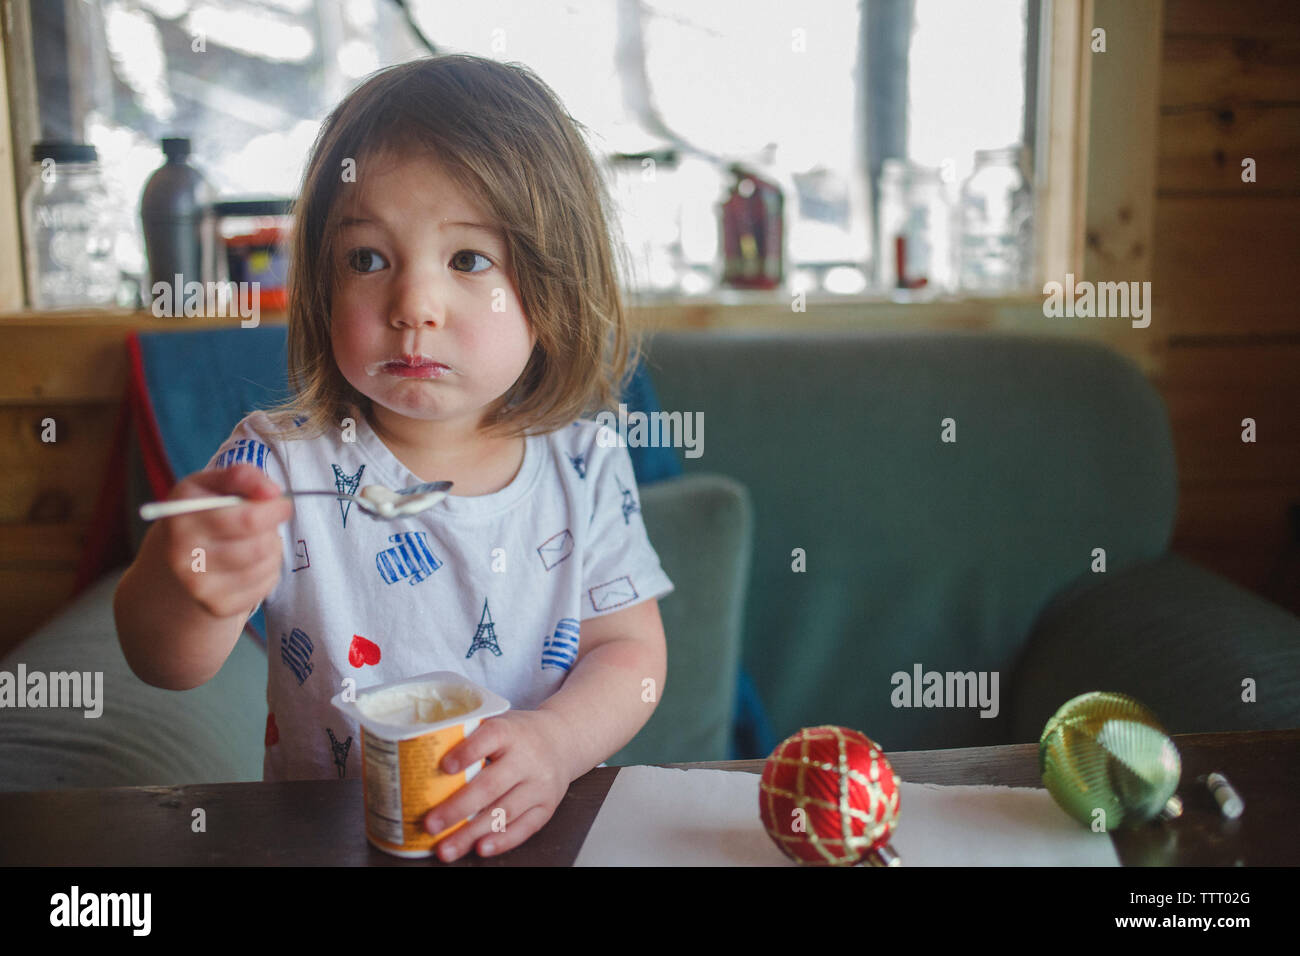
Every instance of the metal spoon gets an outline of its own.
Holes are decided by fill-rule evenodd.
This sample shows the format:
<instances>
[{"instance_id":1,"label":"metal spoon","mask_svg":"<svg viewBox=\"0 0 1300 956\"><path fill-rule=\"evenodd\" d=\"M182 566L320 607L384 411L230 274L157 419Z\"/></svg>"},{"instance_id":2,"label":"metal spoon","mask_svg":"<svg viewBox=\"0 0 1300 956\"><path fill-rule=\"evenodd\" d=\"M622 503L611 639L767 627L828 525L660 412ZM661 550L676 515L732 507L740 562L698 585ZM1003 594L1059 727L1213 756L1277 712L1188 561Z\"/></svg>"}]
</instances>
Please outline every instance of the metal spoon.
<instances>
[{"instance_id":1,"label":"metal spoon","mask_svg":"<svg viewBox=\"0 0 1300 956\"><path fill-rule=\"evenodd\" d=\"M442 500L453 485L452 481L437 481L417 485L395 492L381 485L369 485L362 489L359 495L330 491L285 491L282 496L289 497L317 495L353 501L363 510L376 518L389 519L417 514L432 507ZM250 499L235 495L202 497L146 503L140 507L141 518L147 521L182 514L222 508L247 503Z\"/></svg>"}]
</instances>

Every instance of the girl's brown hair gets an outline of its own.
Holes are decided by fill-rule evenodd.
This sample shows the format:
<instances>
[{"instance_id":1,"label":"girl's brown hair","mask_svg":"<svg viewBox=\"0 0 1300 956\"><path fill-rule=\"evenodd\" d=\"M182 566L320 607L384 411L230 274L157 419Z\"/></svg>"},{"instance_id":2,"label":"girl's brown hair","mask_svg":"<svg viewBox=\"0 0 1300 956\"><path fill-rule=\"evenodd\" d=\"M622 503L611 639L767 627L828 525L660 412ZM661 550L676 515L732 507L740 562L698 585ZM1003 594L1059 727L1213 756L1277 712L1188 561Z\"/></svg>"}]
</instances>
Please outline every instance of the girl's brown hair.
<instances>
[{"instance_id":1,"label":"girl's brown hair","mask_svg":"<svg viewBox=\"0 0 1300 956\"><path fill-rule=\"evenodd\" d=\"M339 198L373 161L385 156L429 155L492 216L505 234L511 274L523 310L538 337L533 351L518 380L484 412L483 428L505 437L548 432L615 403L640 355L640 339L629 330L616 274L615 251L623 248L609 233L617 225L606 186L574 120L550 88L525 66L456 53L414 60L373 73L330 114L318 134L295 207L288 295L288 373L294 397L270 411L277 421L306 417L300 429L286 430L286 437L313 437L358 411L368 413L370 400L348 384L333 360L330 329Z\"/></svg>"}]
</instances>

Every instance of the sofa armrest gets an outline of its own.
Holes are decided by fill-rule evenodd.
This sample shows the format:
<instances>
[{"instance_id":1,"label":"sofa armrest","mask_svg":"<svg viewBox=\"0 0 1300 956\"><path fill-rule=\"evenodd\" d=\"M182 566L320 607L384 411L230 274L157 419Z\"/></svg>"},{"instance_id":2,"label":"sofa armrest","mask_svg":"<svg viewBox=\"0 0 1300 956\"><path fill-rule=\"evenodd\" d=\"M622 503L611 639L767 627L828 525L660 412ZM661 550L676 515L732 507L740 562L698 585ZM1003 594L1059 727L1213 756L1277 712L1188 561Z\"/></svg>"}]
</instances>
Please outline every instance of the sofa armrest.
<instances>
[{"instance_id":1,"label":"sofa armrest","mask_svg":"<svg viewBox=\"0 0 1300 956\"><path fill-rule=\"evenodd\" d=\"M640 504L648 535L675 590L659 602L668 649L666 682L652 718L631 742L607 760L610 766L727 759L732 732L741 650L741 634L752 539L752 508L747 489L735 480L716 474L700 474L652 483L641 489Z\"/></svg>"},{"instance_id":2,"label":"sofa armrest","mask_svg":"<svg viewBox=\"0 0 1300 956\"><path fill-rule=\"evenodd\" d=\"M99 717L85 716L85 708L40 708L6 709L0 722L0 790L25 790L261 781L266 717L267 658L258 643L243 635L218 674L205 684L187 691L168 691L143 683L129 668L117 638L112 606L115 589L125 569L119 567L89 587L65 610L0 659L0 671L16 674L21 663L26 673L83 672L102 674Z\"/></svg>"},{"instance_id":3,"label":"sofa armrest","mask_svg":"<svg viewBox=\"0 0 1300 956\"><path fill-rule=\"evenodd\" d=\"M1049 717L1072 696L1101 689L1129 694L1151 709L1170 733L1180 733L1292 728L1300 725L1300 617L1173 553L1112 574L1090 575L1056 597L1039 616L1014 671L1011 687L1012 726L1016 741L1037 741ZM1243 700L1243 681L1254 679L1255 701Z\"/></svg>"}]
</instances>

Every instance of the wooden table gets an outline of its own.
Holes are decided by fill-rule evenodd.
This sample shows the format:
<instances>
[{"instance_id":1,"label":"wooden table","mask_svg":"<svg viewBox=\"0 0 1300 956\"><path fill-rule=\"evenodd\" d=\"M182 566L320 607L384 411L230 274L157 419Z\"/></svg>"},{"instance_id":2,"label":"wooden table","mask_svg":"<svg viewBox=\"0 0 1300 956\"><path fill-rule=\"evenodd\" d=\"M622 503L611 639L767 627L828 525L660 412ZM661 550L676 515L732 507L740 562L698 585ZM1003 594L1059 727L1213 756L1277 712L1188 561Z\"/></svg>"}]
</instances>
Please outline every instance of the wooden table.
<instances>
[{"instance_id":1,"label":"wooden table","mask_svg":"<svg viewBox=\"0 0 1300 956\"><path fill-rule=\"evenodd\" d=\"M575 781L549 823L523 845L503 855L483 860L471 853L451 865L434 859L402 860L372 848L364 838L361 780L254 783L0 793L0 866L278 866L568 866L573 863L619 768L597 768ZM1183 759L1181 795L1185 809L1179 820L1111 834L1125 865L1300 866L1300 730L1180 735L1174 737ZM905 780L918 783L1040 786L1035 744L901 753L889 755L896 772ZM1243 798L1246 812L1235 822L1223 818L1200 778L1214 770L1225 774ZM685 769L706 768L761 773L762 760L664 765ZM207 832L195 834L190 827L195 808L203 808Z\"/></svg>"}]
</instances>

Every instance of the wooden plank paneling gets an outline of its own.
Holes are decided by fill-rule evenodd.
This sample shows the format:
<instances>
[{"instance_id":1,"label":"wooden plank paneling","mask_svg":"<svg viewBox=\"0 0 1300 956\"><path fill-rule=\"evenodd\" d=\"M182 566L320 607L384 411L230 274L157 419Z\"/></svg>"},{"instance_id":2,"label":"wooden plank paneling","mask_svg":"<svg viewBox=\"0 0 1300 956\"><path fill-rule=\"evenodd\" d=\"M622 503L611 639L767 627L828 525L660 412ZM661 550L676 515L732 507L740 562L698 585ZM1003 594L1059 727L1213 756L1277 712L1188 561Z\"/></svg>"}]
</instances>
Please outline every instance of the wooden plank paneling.
<instances>
[{"instance_id":1,"label":"wooden plank paneling","mask_svg":"<svg viewBox=\"0 0 1300 956\"><path fill-rule=\"evenodd\" d=\"M44 406L0 406L0 472L6 476L5 494L0 499L0 522L32 522L38 524L89 521L93 514L109 455L117 407L110 405L52 405ZM42 442L43 422L48 417L54 420L55 442Z\"/></svg>"},{"instance_id":2,"label":"wooden plank paneling","mask_svg":"<svg viewBox=\"0 0 1300 956\"><path fill-rule=\"evenodd\" d=\"M1048 57L1046 83L1039 86L1040 103L1037 124L1046 131L1046 156L1040 158L1034 209L1037 259L1035 275L1043 278L1068 274L1082 275L1087 193L1086 187L1088 127L1086 121L1091 85L1091 56L1086 43L1094 16L1092 0L1080 0L1076 3L1049 3L1043 12L1050 17L1047 37L1041 54Z\"/></svg>"},{"instance_id":3,"label":"wooden plank paneling","mask_svg":"<svg viewBox=\"0 0 1300 956\"><path fill-rule=\"evenodd\" d=\"M0 316L0 404L45 401L90 403L118 401L123 396L126 379L125 339L130 332L231 327L239 328L238 320L158 320L146 312L107 310L98 312L24 313ZM262 324L276 324L273 317L262 316Z\"/></svg>"},{"instance_id":4,"label":"wooden plank paneling","mask_svg":"<svg viewBox=\"0 0 1300 956\"><path fill-rule=\"evenodd\" d=\"M1300 481L1248 483L1189 482L1180 486L1175 538L1180 546L1230 550L1246 547L1253 548L1270 561L1285 549L1288 539L1288 511L1293 505L1300 504Z\"/></svg>"},{"instance_id":5,"label":"wooden plank paneling","mask_svg":"<svg viewBox=\"0 0 1300 956\"><path fill-rule=\"evenodd\" d=\"M1152 327L1167 335L1273 333L1297 330L1296 302L1288 282L1279 278L1293 276L1300 257L1300 197L1164 197L1157 200L1152 295L1154 303Z\"/></svg>"},{"instance_id":6,"label":"wooden plank paneling","mask_svg":"<svg viewBox=\"0 0 1300 956\"><path fill-rule=\"evenodd\" d=\"M3 611L3 620L0 624L0 654L4 653L61 610L71 598L76 569L33 568L25 569L0 568L0 607Z\"/></svg>"},{"instance_id":7,"label":"wooden plank paneling","mask_svg":"<svg viewBox=\"0 0 1300 956\"><path fill-rule=\"evenodd\" d=\"M67 570L76 566L90 526L85 522L67 522L55 524L0 523L0 569L13 570Z\"/></svg>"},{"instance_id":8,"label":"wooden plank paneling","mask_svg":"<svg viewBox=\"0 0 1300 956\"><path fill-rule=\"evenodd\" d=\"M1204 108L1161 114L1157 179L1159 194L1195 192L1225 192L1247 196L1256 191L1287 191L1300 195L1300 105L1267 107ZM1242 183L1242 163L1244 157L1254 158L1256 165L1256 183Z\"/></svg>"},{"instance_id":9,"label":"wooden plank paneling","mask_svg":"<svg viewBox=\"0 0 1300 956\"><path fill-rule=\"evenodd\" d=\"M1151 279L1157 136L1159 110L1158 79L1162 66L1162 0L1134 3L1124 0L1095 0L1092 26L1106 29L1106 52L1085 54L1091 57L1091 87L1088 117L1085 240L1083 277L1090 281L1142 281ZM1063 276L1045 277L1063 282Z\"/></svg>"},{"instance_id":10,"label":"wooden plank paneling","mask_svg":"<svg viewBox=\"0 0 1300 956\"><path fill-rule=\"evenodd\" d=\"M59 611L71 598L76 568L88 527L83 523L41 524L20 524L0 523L0 654L18 642L38 626Z\"/></svg>"},{"instance_id":11,"label":"wooden plank paneling","mask_svg":"<svg viewBox=\"0 0 1300 956\"><path fill-rule=\"evenodd\" d=\"M1289 544L1288 514L1290 507L1300 502L1300 481L1276 483L1245 483L1191 482L1180 486L1178 514L1171 549L1190 558L1256 592L1264 592L1273 573L1288 552Z\"/></svg>"},{"instance_id":12,"label":"wooden plank paneling","mask_svg":"<svg viewBox=\"0 0 1300 956\"><path fill-rule=\"evenodd\" d=\"M1193 388L1202 384L1214 388L1242 388L1249 387L1284 390L1300 386L1300 340L1297 344L1256 346L1242 345L1224 345L1171 348L1167 354L1164 372L1152 380L1161 391L1177 388Z\"/></svg>"},{"instance_id":13,"label":"wooden plank paneling","mask_svg":"<svg viewBox=\"0 0 1300 956\"><path fill-rule=\"evenodd\" d=\"M16 162L14 142L11 136L9 89L7 79L7 43L0 45L0 309L21 308L24 302L23 260L20 229L21 219L19 207L20 201L15 178L12 174ZM29 161L29 157L22 157L23 164ZM25 104L21 103L17 106L21 110Z\"/></svg>"},{"instance_id":14,"label":"wooden plank paneling","mask_svg":"<svg viewBox=\"0 0 1300 956\"><path fill-rule=\"evenodd\" d=\"M1300 5L1294 0L1165 0L1164 34L1194 34L1204 36L1226 36L1300 39Z\"/></svg>"},{"instance_id":15,"label":"wooden plank paneling","mask_svg":"<svg viewBox=\"0 0 1300 956\"><path fill-rule=\"evenodd\" d=\"M1160 106L1244 105L1266 103L1296 103L1300 95L1300 38L1268 37L1198 36L1167 34L1165 38L1159 97Z\"/></svg>"},{"instance_id":16,"label":"wooden plank paneling","mask_svg":"<svg viewBox=\"0 0 1300 956\"><path fill-rule=\"evenodd\" d=\"M1209 482L1300 482L1300 369L1300 336L1296 345L1177 347L1168 350L1161 373L1151 379L1167 404L1176 448L1179 477L1184 483ZM1248 417L1256 420L1256 443L1241 442L1241 420Z\"/></svg>"},{"instance_id":17,"label":"wooden plank paneling","mask_svg":"<svg viewBox=\"0 0 1300 956\"><path fill-rule=\"evenodd\" d=\"M1185 480L1239 481L1245 483L1261 480L1293 480L1300 488L1300 417L1295 413L1300 404L1299 386L1287 392L1250 389L1238 391L1211 388L1183 391L1166 397L1176 449L1179 476ZM1256 424L1256 441L1242 442L1242 419L1253 418Z\"/></svg>"}]
</instances>

